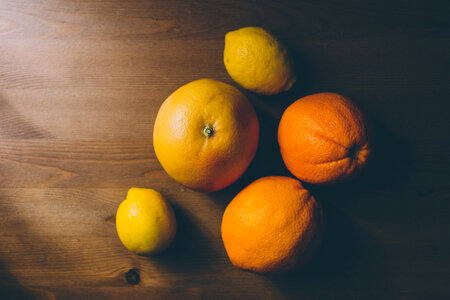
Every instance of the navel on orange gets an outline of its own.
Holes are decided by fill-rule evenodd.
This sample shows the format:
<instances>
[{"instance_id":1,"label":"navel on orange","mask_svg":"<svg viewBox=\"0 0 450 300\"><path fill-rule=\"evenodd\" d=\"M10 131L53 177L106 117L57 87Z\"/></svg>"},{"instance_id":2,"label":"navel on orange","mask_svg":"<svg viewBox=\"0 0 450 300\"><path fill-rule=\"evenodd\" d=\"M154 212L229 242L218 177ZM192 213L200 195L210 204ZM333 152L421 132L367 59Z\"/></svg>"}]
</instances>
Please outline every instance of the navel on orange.
<instances>
[{"instance_id":1,"label":"navel on orange","mask_svg":"<svg viewBox=\"0 0 450 300\"><path fill-rule=\"evenodd\" d=\"M323 223L322 208L312 195L306 190L298 180L287 177L274 176L260 178L241 191L230 203L224 212L221 229L223 242L230 260L236 267L260 273L281 273L303 265L312 257L320 242L323 229Z\"/></svg>"},{"instance_id":2,"label":"navel on orange","mask_svg":"<svg viewBox=\"0 0 450 300\"><path fill-rule=\"evenodd\" d=\"M370 153L370 148L367 125L359 108L347 98L341 95L333 93L320 93L301 98L288 107L281 118L278 130L278 140L282 157L287 168L300 180L312 183L327 183L342 180L354 174L364 166Z\"/></svg>"},{"instance_id":3,"label":"navel on orange","mask_svg":"<svg viewBox=\"0 0 450 300\"><path fill-rule=\"evenodd\" d=\"M190 188L208 192L219 190L231 184L241 176L250 164L257 150L259 135L259 123L255 111L245 96L238 90L232 86L212 79L200 79L187 84L179 88L166 99L159 110L154 126L153 137L154 149L157 157L162 166L171 177Z\"/></svg>"}]
</instances>

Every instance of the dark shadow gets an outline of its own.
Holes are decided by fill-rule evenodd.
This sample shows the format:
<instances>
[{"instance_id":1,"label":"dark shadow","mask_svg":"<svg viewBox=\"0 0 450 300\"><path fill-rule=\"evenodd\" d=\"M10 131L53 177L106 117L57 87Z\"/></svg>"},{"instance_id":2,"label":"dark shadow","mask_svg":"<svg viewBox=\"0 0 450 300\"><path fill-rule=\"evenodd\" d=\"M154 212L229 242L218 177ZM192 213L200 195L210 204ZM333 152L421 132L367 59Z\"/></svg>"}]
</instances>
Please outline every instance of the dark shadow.
<instances>
[{"instance_id":1,"label":"dark shadow","mask_svg":"<svg viewBox=\"0 0 450 300\"><path fill-rule=\"evenodd\" d=\"M225 208L235 195L252 182L259 178L266 176L290 176L289 172L285 167L279 149L277 139L278 124L279 122L278 112L274 110L266 103L253 94L249 94L248 97L252 103L258 116L260 127L259 143L257 151L253 160L243 175L233 184L225 189L211 194L215 202Z\"/></svg>"},{"instance_id":2,"label":"dark shadow","mask_svg":"<svg viewBox=\"0 0 450 300\"><path fill-rule=\"evenodd\" d=\"M188 274L197 273L201 274L209 271L213 271L215 266L204 262L211 261L220 256L212 246L211 241L204 235L203 231L200 227L193 219L193 215L186 209L175 203L168 198L174 210L178 225L177 233L174 240L167 250L160 254L148 258L153 263L157 264L170 272L177 273L184 273Z\"/></svg>"},{"instance_id":3,"label":"dark shadow","mask_svg":"<svg viewBox=\"0 0 450 300\"><path fill-rule=\"evenodd\" d=\"M42 290L35 289L23 286L15 277L15 276L10 273L7 268L1 260L3 258L0 258L0 300L8 300L15 299L19 300L38 299L47 299L51 298L51 294ZM16 226L26 226L21 222L17 222ZM0 208L4 211L8 208L1 206L0 202ZM12 215L15 212L11 212Z\"/></svg>"},{"instance_id":4,"label":"dark shadow","mask_svg":"<svg viewBox=\"0 0 450 300\"><path fill-rule=\"evenodd\" d=\"M336 291L336 298L349 298L353 297L350 293L356 293L371 299L381 299L390 293L390 280L387 268L388 257L373 232L365 228L364 221L368 216L375 216L378 220L392 213L387 207L392 207L392 197L376 197L376 191L385 190L403 185L407 185L410 180L408 176L412 154L408 150L408 144L397 137L378 122L373 121L371 126L373 141L373 150L371 159L365 169L354 177L346 181L329 185L316 185L304 183L305 187L323 204L326 223L326 227L323 242L317 253L310 263L299 270L289 274L271 277L276 285L287 295L294 295L300 290L306 294L317 295L318 290Z\"/></svg>"},{"instance_id":5,"label":"dark shadow","mask_svg":"<svg viewBox=\"0 0 450 300\"><path fill-rule=\"evenodd\" d=\"M26 288L22 287L18 281L9 273L4 265L0 261L0 300L13 299L31 299L32 295L28 292Z\"/></svg>"},{"instance_id":6,"label":"dark shadow","mask_svg":"<svg viewBox=\"0 0 450 300\"><path fill-rule=\"evenodd\" d=\"M269 276L274 284L287 296L298 295L299 290L305 295L316 296L322 291L334 291L333 296L339 299L353 298L355 292L359 295L364 295L372 299L389 293L390 286L387 268L387 257L375 236L368 232L340 210L332 205L325 203L324 208L326 215L327 224L322 244L315 256L307 265L296 271L286 274L275 276Z\"/></svg>"},{"instance_id":7,"label":"dark shadow","mask_svg":"<svg viewBox=\"0 0 450 300\"><path fill-rule=\"evenodd\" d=\"M287 107L297 100L303 97L316 92L311 89L314 78L314 68L302 53L301 49L290 42L281 38L281 42L287 49L290 55L290 58L293 65L296 78L296 81L291 88L287 91L272 95L262 95L250 92L251 91L243 91L256 108L267 110L267 106L272 111L271 116L276 118L278 122Z\"/></svg>"},{"instance_id":8,"label":"dark shadow","mask_svg":"<svg viewBox=\"0 0 450 300\"><path fill-rule=\"evenodd\" d=\"M282 293L289 297L298 295L298 292L314 297L318 295L318 291L335 291L334 297L346 299L355 297L354 292L372 299L381 299L390 293L390 280L386 252L372 231L363 224L368 211L379 219L388 213L385 207L390 207L391 197L372 196L378 191L410 184L409 172L411 161L411 154L407 142L398 137L373 116L368 115L372 145L372 152L369 162L359 174L345 181L328 185L303 184L323 204L326 227L322 244L312 261L302 268L288 274L269 277ZM309 89L308 74L311 69L298 53L291 50L297 70L301 70L297 82L290 91L272 96L263 96L245 92L247 96L254 106L260 120L260 141L257 153L249 168L239 180L228 188L213 194L214 200L225 208L237 193L253 181L264 176L282 175L293 177L283 164L277 141L278 124L284 110L292 103L303 96L317 92Z\"/></svg>"},{"instance_id":9,"label":"dark shadow","mask_svg":"<svg viewBox=\"0 0 450 300\"><path fill-rule=\"evenodd\" d=\"M19 300L28 300L45 299L49 299L43 295L42 295L37 291L30 290L23 287L18 284L14 285L0 286L0 300L12 300L10 299Z\"/></svg>"},{"instance_id":10,"label":"dark shadow","mask_svg":"<svg viewBox=\"0 0 450 300\"><path fill-rule=\"evenodd\" d=\"M24 288L8 270L0 259L0 300L7 299L31 299L29 294L26 288ZM0 208L5 212L5 207L1 206L1 201L0 203Z\"/></svg>"},{"instance_id":11,"label":"dark shadow","mask_svg":"<svg viewBox=\"0 0 450 300\"><path fill-rule=\"evenodd\" d=\"M411 152L407 142L399 138L380 123L370 118L370 131L372 152L368 162L364 169L353 177L341 182L334 183L329 185L315 185L304 183L305 187L309 189L319 198L327 198L337 194L342 195L346 195L350 201L363 201L358 199L361 194L369 192L372 190L388 189L390 187L396 187L410 183Z\"/></svg>"}]
</instances>

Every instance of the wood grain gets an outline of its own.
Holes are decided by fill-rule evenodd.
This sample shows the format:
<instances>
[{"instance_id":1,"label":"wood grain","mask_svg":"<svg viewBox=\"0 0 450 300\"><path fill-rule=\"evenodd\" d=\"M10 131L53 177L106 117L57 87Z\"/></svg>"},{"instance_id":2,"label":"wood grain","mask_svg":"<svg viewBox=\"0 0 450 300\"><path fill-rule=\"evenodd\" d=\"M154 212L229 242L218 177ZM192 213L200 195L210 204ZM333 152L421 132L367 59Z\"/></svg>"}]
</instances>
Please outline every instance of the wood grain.
<instances>
[{"instance_id":1,"label":"wood grain","mask_svg":"<svg viewBox=\"0 0 450 300\"><path fill-rule=\"evenodd\" d=\"M450 112L450 10L447 1L334 1L330 0L310 1L118 1L0 0L0 299L446 299L450 297L448 281L450 277L450 153L449 148ZM284 109L300 96L323 91L339 92L352 98L367 114L373 125L376 146L371 164L359 178L334 186L306 185L324 206L327 228L323 245L312 262L301 271L281 276L261 276L235 269L228 260L220 236L221 217L227 204L242 188L259 177L270 175L290 175L283 165L276 142L277 125ZM292 51L300 80L289 92L269 97L243 91L255 107L261 124L260 144L256 157L245 174L234 185L211 195L189 190L171 179L162 169L153 151L152 138L153 123L160 105L168 95L181 85L199 78L214 78L237 86L227 74L222 61L225 32L249 25L260 25L276 33ZM174 243L164 255L149 258L137 256L122 247L115 230L115 211L131 186L156 188L173 204L180 227Z\"/></svg>"}]
</instances>

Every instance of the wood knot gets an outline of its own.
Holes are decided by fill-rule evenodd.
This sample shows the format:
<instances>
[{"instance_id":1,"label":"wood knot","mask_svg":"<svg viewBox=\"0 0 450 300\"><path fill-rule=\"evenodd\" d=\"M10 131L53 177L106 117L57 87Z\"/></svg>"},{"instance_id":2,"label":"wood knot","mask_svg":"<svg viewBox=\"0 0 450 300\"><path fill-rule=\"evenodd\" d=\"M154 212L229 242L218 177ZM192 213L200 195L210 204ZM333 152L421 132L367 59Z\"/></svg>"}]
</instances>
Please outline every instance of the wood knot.
<instances>
[{"instance_id":1,"label":"wood knot","mask_svg":"<svg viewBox=\"0 0 450 300\"><path fill-rule=\"evenodd\" d=\"M109 216L104 219L106 222L110 222L114 224L116 223L116 215L113 215Z\"/></svg>"},{"instance_id":2,"label":"wood knot","mask_svg":"<svg viewBox=\"0 0 450 300\"><path fill-rule=\"evenodd\" d=\"M139 270L135 269L130 269L125 275L126 279L129 284L134 285L139 284L140 280Z\"/></svg>"}]
</instances>

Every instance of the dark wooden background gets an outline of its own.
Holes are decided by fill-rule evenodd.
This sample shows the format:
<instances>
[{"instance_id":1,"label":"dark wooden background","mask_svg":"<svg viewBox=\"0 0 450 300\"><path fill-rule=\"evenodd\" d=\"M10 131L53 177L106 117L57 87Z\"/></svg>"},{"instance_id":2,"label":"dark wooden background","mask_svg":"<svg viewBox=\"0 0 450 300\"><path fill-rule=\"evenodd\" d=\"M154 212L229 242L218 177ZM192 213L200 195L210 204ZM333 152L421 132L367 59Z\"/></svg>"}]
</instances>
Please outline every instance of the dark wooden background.
<instances>
[{"instance_id":1,"label":"dark wooden background","mask_svg":"<svg viewBox=\"0 0 450 300\"><path fill-rule=\"evenodd\" d=\"M257 299L443 299L450 297L450 157L449 153L450 105L450 13L448 1L392 1L388 0L320 1L60 1L0 0L0 299L213 299L224 298ZM237 270L229 263L220 238L220 224L224 208L238 191L257 178L268 175L289 175L280 158L276 138L278 121L286 106L302 96L321 91L339 92L350 97L366 111L373 123L377 146L372 163L359 178L339 185L323 187L306 185L324 205L328 228L322 248L308 267L293 274L281 276L262 276ZM260 25L272 30L291 48L300 76L292 91L277 96L265 97L246 92L261 121L261 142L256 158L242 178L229 188L210 195L186 189L165 175L154 154L152 144L152 128L159 106L172 91L191 80L208 77L234 84L227 74L222 62L225 32L249 25ZM147 187L159 190L173 203L180 226L174 245L163 255L152 258L138 257L121 246L115 230L115 211L131 186Z\"/></svg>"}]
</instances>

